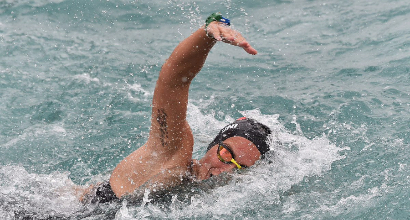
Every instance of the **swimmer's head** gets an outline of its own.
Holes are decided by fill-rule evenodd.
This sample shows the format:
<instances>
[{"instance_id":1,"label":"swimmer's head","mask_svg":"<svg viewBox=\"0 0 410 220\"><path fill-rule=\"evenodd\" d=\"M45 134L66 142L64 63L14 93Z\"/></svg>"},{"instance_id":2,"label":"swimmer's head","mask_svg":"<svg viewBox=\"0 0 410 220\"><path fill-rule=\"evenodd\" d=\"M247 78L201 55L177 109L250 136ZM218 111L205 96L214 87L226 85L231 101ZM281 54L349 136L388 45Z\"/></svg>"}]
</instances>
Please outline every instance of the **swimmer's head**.
<instances>
[{"instance_id":1,"label":"swimmer's head","mask_svg":"<svg viewBox=\"0 0 410 220\"><path fill-rule=\"evenodd\" d=\"M262 156L270 150L268 142L268 138L272 131L267 126L260 123L253 119L243 117L238 119L234 122L226 126L221 130L213 141L208 145L207 151L217 144L221 143L225 140L229 138L237 136L245 138L253 143L257 148Z\"/></svg>"}]
</instances>

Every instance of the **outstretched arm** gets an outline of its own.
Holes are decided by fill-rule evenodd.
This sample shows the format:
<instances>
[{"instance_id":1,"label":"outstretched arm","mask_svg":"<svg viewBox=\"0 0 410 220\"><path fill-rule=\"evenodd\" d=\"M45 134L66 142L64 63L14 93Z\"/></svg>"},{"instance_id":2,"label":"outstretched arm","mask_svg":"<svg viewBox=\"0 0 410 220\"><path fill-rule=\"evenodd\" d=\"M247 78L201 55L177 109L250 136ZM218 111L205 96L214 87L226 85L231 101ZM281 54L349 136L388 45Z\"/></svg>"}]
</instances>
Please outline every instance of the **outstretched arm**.
<instances>
[{"instance_id":1,"label":"outstretched arm","mask_svg":"<svg viewBox=\"0 0 410 220\"><path fill-rule=\"evenodd\" d=\"M193 136L189 126L186 120L189 87L192 80L198 73L201 69L209 52L218 40L241 47L250 54L255 54L257 53L238 32L228 27L217 22L213 22L208 25L207 33L202 27L178 45L162 67L155 89L152 105L152 114L150 134L147 143L132 153L119 163L112 173L110 180L111 188L118 197L134 192L134 190L143 185L149 183L159 187L168 187L181 181L180 177L186 173L188 169L192 158L193 144Z\"/></svg>"},{"instance_id":2,"label":"outstretched arm","mask_svg":"<svg viewBox=\"0 0 410 220\"><path fill-rule=\"evenodd\" d=\"M164 147L169 151L174 152L180 150L181 147L188 147L184 144L180 142L186 138L186 134L189 127L186 122L186 117L189 87L192 80L199 72L203 66L209 52L216 42L220 41L241 47L250 54L256 54L257 52L242 36L240 33L221 23L214 21L208 25L207 32L202 27L178 45L163 66L160 72L156 87L154 92L150 138L160 138L160 141L155 141L155 146L159 146ZM192 144L190 149L185 149L186 152L192 152Z\"/></svg>"}]
</instances>

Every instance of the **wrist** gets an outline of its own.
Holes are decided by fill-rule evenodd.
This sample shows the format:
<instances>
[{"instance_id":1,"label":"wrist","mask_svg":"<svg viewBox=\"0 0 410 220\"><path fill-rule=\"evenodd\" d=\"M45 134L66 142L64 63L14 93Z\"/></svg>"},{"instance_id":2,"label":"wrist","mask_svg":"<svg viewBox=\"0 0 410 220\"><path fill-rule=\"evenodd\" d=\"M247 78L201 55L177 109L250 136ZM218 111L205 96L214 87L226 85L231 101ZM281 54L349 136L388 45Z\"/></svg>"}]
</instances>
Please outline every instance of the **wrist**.
<instances>
[{"instance_id":1,"label":"wrist","mask_svg":"<svg viewBox=\"0 0 410 220\"><path fill-rule=\"evenodd\" d=\"M225 24L226 25L230 26L230 20L227 18L223 17L221 13L217 12L219 13L214 13L212 14L206 19L205 24L205 28L207 28L210 23L214 21L220 22Z\"/></svg>"},{"instance_id":2,"label":"wrist","mask_svg":"<svg viewBox=\"0 0 410 220\"><path fill-rule=\"evenodd\" d=\"M208 26L212 23L216 22L225 25L230 26L230 20L227 18L223 17L221 13L217 12L219 13L214 13L209 16L205 21L205 25L203 26L202 26L205 31L206 35L213 40L217 41L217 39L215 37L208 33Z\"/></svg>"}]
</instances>

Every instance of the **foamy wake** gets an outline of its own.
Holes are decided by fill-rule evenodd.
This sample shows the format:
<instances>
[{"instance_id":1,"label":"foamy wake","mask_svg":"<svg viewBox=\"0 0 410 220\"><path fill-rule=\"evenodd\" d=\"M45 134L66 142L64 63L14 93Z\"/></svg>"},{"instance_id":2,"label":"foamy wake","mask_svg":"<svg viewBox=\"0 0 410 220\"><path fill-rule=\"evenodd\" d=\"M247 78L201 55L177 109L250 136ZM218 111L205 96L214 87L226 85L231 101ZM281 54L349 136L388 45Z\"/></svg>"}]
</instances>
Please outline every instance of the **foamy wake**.
<instances>
[{"instance_id":1,"label":"foamy wake","mask_svg":"<svg viewBox=\"0 0 410 220\"><path fill-rule=\"evenodd\" d=\"M165 218L213 217L222 218L229 216L240 217L244 210L257 210L261 215L264 211L269 216L269 210L265 210L263 207L280 203L280 197L282 193L290 190L293 185L301 183L304 178L323 175L330 170L333 162L345 158L338 153L349 148L340 148L329 142L325 135L312 139L308 139L300 132L294 134L286 129L278 120L279 115L264 115L258 110L239 112L244 116L256 119L270 127L272 131L270 139L271 152L269 152L265 160L261 160L254 166L245 170L239 174L235 173L230 176L226 184L221 184L209 190L199 192L189 196L189 200L179 200L178 196L182 197L187 195L175 194L170 204L164 209L164 205L149 202L149 193L140 205L128 205L126 201L116 213L116 219ZM33 216L37 218L62 217L76 216L87 208L80 204L75 193L75 185L69 178L67 173L38 174L30 173L20 166L1 166L0 171L1 186L0 191L0 204L2 208L0 215L1 219L11 219L21 216ZM201 113L200 108L206 108L206 103L202 103L200 107L189 103L188 114L188 120L191 125L196 141L194 157L200 157L204 152L204 147L223 126L233 121L232 117L226 116L224 121L216 120L214 114L205 115Z\"/></svg>"},{"instance_id":2,"label":"foamy wake","mask_svg":"<svg viewBox=\"0 0 410 220\"><path fill-rule=\"evenodd\" d=\"M56 172L48 175L44 174L36 174L27 172L22 166L0 166L0 173L1 184L0 191L0 207L1 205L0 219L18 219L23 216L27 217L28 216L39 219L53 217L67 217L79 211L83 207L78 201L75 191L76 186L68 177L68 173L60 173Z\"/></svg>"}]
</instances>

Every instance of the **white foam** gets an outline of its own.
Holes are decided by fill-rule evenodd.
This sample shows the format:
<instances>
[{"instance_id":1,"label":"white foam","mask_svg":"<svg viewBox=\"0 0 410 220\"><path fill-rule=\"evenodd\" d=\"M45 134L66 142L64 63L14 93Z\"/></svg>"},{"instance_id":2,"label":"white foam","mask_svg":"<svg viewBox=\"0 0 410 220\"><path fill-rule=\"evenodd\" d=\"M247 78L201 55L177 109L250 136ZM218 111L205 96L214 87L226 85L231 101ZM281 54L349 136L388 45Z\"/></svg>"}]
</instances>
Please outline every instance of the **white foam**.
<instances>
[{"instance_id":1,"label":"white foam","mask_svg":"<svg viewBox=\"0 0 410 220\"><path fill-rule=\"evenodd\" d=\"M19 143L34 139L38 139L38 138L55 136L59 137L66 136L67 132L63 125L57 124L50 124L42 125L44 124L40 124L38 125L34 125L26 129L18 136L10 140L3 145L0 145L2 147L7 148L15 146L19 146Z\"/></svg>"},{"instance_id":2,"label":"white foam","mask_svg":"<svg viewBox=\"0 0 410 220\"><path fill-rule=\"evenodd\" d=\"M129 87L130 89L135 91L138 92L142 92L144 96L146 96L150 95L150 91L149 93L148 91L144 90L140 84L131 84L133 85L129 85Z\"/></svg>"},{"instance_id":3,"label":"white foam","mask_svg":"<svg viewBox=\"0 0 410 220\"><path fill-rule=\"evenodd\" d=\"M220 130L226 125L234 121L233 117L225 116L224 120L220 121L215 118L216 115L221 115L221 113L212 112L206 115L202 114L201 109L206 109L208 105L214 101L214 97L210 96L210 100L201 100L195 101L194 105L191 100L189 101L187 115L187 120L190 126L195 138L194 153L193 157L197 158L202 155L205 151L207 146Z\"/></svg>"},{"instance_id":4,"label":"white foam","mask_svg":"<svg viewBox=\"0 0 410 220\"><path fill-rule=\"evenodd\" d=\"M39 7L52 3L60 3L64 1L65 0L38 0L36 1L30 2L30 5L33 7ZM13 5L18 6L22 4L27 4L27 1L21 0L5 0L6 3L11 4L15 4Z\"/></svg>"},{"instance_id":5,"label":"white foam","mask_svg":"<svg viewBox=\"0 0 410 220\"><path fill-rule=\"evenodd\" d=\"M116 215L116 219L162 218L166 217L174 219L207 216L221 218L243 212L243 204L250 204L250 208L259 209L259 205L280 204L280 196L282 192L289 190L292 186L301 183L307 177L323 175L330 170L333 162L345 158L338 153L349 148L340 148L331 143L325 135L311 139L305 137L302 132L291 133L278 121L279 115L264 115L257 109L240 112L244 116L253 118L265 124L271 128L272 134L270 138L271 154L267 156L267 160L259 161L256 166L251 167L238 174L233 174L227 184L222 184L211 190L191 196L189 203L180 201L176 197L184 195L175 195L170 206L165 209L159 205L149 202L148 195L141 206L127 206L126 201ZM23 168L19 166L2 166L0 170L1 179L0 200L5 201L4 210L20 210L31 213L40 218L55 215L66 217L75 215L76 212L81 212L82 207L75 195L75 185L68 177L68 173L36 174L30 174ZM203 156L204 147L223 126L235 120L227 114L222 122L215 118L215 111L204 115L200 109L207 107L212 100L198 102L198 106L190 103L188 107L188 120L195 135L197 156ZM62 125L50 125L43 129L32 128L17 139L13 144L41 133L50 133L58 135L67 133ZM377 188L362 197L352 196L343 199L333 207L322 207L323 209L334 212L349 203L356 203L377 196ZM297 204L287 200L284 212L290 213L297 209ZM3 211L0 216L9 218L15 215L11 212ZM292 123L298 123L295 117ZM139 86L134 86L137 91Z\"/></svg>"},{"instance_id":6,"label":"white foam","mask_svg":"<svg viewBox=\"0 0 410 220\"><path fill-rule=\"evenodd\" d=\"M0 169L0 174L2 181L0 189L0 201L3 201L2 208L4 210L9 210L10 212L4 211L0 217L14 216L14 213L22 213L34 216L38 218L43 218L52 216L67 217L80 210L81 210L82 206L78 201L75 190L76 185L68 178L68 173L60 173L56 172L48 175L44 174L36 174L28 173L22 166L2 166Z\"/></svg>"},{"instance_id":7,"label":"white foam","mask_svg":"<svg viewBox=\"0 0 410 220\"><path fill-rule=\"evenodd\" d=\"M127 84L128 86L128 88L126 88L127 92L127 98L131 101L135 103L140 102L138 101L143 101L145 102L150 100L151 93L146 90L144 90L140 84L134 83L136 84Z\"/></svg>"},{"instance_id":8,"label":"white foam","mask_svg":"<svg viewBox=\"0 0 410 220\"><path fill-rule=\"evenodd\" d=\"M93 78L87 73L82 73L84 74L76 75L75 74L74 78L79 80L82 81L83 81L87 84L89 84L91 82L95 82L97 83L101 81L97 78Z\"/></svg>"},{"instance_id":9,"label":"white foam","mask_svg":"<svg viewBox=\"0 0 410 220\"><path fill-rule=\"evenodd\" d=\"M360 212L364 207L367 209L376 205L377 203L376 198L381 197L383 194L381 189L382 188L386 186L382 186L380 189L379 187L374 187L368 190L367 193L362 193L358 195L350 195L346 197L342 197L335 205L329 205L323 204L316 212L322 213L325 212L330 214L333 216L337 216L343 214L347 209L351 212L355 211Z\"/></svg>"},{"instance_id":10,"label":"white foam","mask_svg":"<svg viewBox=\"0 0 410 220\"><path fill-rule=\"evenodd\" d=\"M313 139L309 139L299 133L293 134L286 129L278 120L279 115L264 115L256 108L255 110L239 112L244 116L253 118L269 126L272 130L270 141L271 151L266 160L259 161L256 166L251 167L238 174L232 174L232 179L225 185L221 185L205 193L199 193L192 196L189 204L173 199L169 209L165 210L154 204L148 204L142 207L122 207L122 212L126 211L126 215L118 215L118 219L128 219L119 216L132 216L136 219L143 218L160 218L164 216L172 219L201 217L206 216L215 218L238 217L243 212L244 204L249 204L251 208L256 209L261 212L260 206L264 205L281 204L280 197L282 192L290 190L293 185L301 183L304 178L323 175L330 170L333 162L345 158L338 153L349 148L339 148L330 142L325 135ZM233 122L232 118L227 116L224 121L218 121L214 116L213 112L207 115L202 114L199 107L191 103L188 109L188 120L197 140L198 134L209 141L212 134L228 123ZM288 202L285 212L290 212L297 209L297 205ZM199 105L208 105L200 102Z\"/></svg>"}]
</instances>

